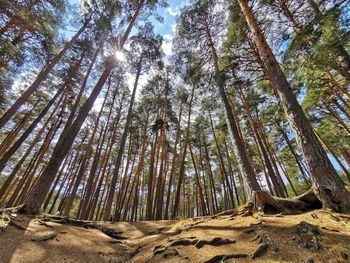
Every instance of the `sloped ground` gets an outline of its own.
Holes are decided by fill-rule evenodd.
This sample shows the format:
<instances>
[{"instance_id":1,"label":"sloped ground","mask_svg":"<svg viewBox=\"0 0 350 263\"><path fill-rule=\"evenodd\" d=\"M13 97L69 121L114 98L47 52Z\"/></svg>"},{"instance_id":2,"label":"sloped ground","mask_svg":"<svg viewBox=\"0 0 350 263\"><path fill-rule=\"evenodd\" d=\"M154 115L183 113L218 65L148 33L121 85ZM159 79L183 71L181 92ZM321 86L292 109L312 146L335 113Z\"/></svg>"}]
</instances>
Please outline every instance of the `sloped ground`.
<instances>
[{"instance_id":1,"label":"sloped ground","mask_svg":"<svg viewBox=\"0 0 350 263\"><path fill-rule=\"evenodd\" d=\"M350 262L350 217L320 210L299 215L277 216L257 216L253 217L231 216L201 217L183 221L159 221L130 223L122 222L118 223L98 222L103 226L121 234L116 239L108 236L100 230L69 225L42 218L31 218L19 215L0 234L0 262L23 263L54 262L108 262L112 263L137 262L147 262L151 263L166 262L304 262L310 263L315 262L335 263Z\"/></svg>"}]
</instances>

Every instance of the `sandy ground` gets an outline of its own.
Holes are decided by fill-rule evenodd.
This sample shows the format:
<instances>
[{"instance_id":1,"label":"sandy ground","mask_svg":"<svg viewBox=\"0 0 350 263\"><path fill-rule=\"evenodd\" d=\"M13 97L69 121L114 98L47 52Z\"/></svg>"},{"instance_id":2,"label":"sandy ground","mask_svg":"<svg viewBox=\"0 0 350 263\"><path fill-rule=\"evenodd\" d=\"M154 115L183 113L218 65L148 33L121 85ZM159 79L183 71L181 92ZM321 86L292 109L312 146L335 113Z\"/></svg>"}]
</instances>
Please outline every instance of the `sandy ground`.
<instances>
[{"instance_id":1,"label":"sandy ground","mask_svg":"<svg viewBox=\"0 0 350 263\"><path fill-rule=\"evenodd\" d=\"M138 222L132 223L122 222L116 223L98 222L113 230L122 232L123 239L113 239L97 229L90 229L52 222L18 215L14 221L27 229L21 230L11 225L7 226L4 231L0 232L0 263L79 262L107 262L111 263L140 262L156 263L161 262L290 262L310 263L315 262L335 263L350 262L350 217L320 210L299 215L287 216L253 216L247 217L235 216L203 217L180 221L166 221ZM269 247L253 260L252 255L265 243ZM311 232L299 227L304 224L312 229ZM213 258L218 255L231 255L228 257L221 257Z\"/></svg>"}]
</instances>

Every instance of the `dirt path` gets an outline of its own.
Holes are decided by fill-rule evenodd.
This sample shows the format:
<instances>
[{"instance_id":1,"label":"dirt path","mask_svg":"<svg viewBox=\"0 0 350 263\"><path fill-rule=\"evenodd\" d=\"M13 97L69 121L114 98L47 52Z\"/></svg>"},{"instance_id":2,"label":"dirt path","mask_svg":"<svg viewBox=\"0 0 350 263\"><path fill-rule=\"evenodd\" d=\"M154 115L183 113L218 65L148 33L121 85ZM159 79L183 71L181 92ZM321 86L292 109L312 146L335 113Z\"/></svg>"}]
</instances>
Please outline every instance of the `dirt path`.
<instances>
[{"instance_id":1,"label":"dirt path","mask_svg":"<svg viewBox=\"0 0 350 263\"><path fill-rule=\"evenodd\" d=\"M350 262L350 218L344 215L334 214L324 211L316 211L300 215L277 217L273 216L251 217L240 217L222 216L214 218L196 218L184 221L161 221L128 223L124 222L117 223L97 222L108 228L120 233L121 239L115 239L108 236L100 230L75 226L21 216L16 217L15 223L27 229L21 230L14 226L7 226L5 230L0 233L0 263L76 262L107 262L111 263L140 262L156 263L161 262L295 262L305 263L320 262L341 263Z\"/></svg>"}]
</instances>

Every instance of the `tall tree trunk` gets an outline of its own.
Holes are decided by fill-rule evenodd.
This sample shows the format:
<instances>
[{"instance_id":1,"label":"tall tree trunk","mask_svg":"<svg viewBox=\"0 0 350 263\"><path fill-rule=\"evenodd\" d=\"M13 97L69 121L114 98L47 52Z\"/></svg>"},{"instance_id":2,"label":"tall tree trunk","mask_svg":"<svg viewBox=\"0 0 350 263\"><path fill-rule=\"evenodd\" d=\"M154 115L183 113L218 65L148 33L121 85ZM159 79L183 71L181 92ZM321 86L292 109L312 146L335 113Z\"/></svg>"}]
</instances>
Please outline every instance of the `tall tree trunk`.
<instances>
[{"instance_id":1,"label":"tall tree trunk","mask_svg":"<svg viewBox=\"0 0 350 263\"><path fill-rule=\"evenodd\" d=\"M90 21L86 20L82 26L76 34L72 37L70 41L66 43L61 51L56 55L54 57L45 67L38 75L36 79L27 90L23 93L21 95L15 102L3 115L0 119L0 128L1 130L4 126L12 117L17 111L29 98L39 87L43 81L47 80L47 77L56 64L61 60L67 50L74 44L81 34L87 27Z\"/></svg>"},{"instance_id":2,"label":"tall tree trunk","mask_svg":"<svg viewBox=\"0 0 350 263\"><path fill-rule=\"evenodd\" d=\"M227 173L223 159L217 137L215 133L214 127L212 119L211 113L209 110L209 119L212 132L215 144L216 147L219 160L219 164L223 173L224 179L226 183L230 197L230 201L233 209L235 206L233 192L231 186L229 182L228 174Z\"/></svg>"},{"instance_id":3,"label":"tall tree trunk","mask_svg":"<svg viewBox=\"0 0 350 263\"><path fill-rule=\"evenodd\" d=\"M9 176L7 177L0 190L0 204L2 204L6 192L20 169L22 165L25 161L34 148L41 138L42 135L45 131L50 122L52 122L53 116L55 115L63 97L63 95L52 112L38 132L23 156L12 170Z\"/></svg>"},{"instance_id":4,"label":"tall tree trunk","mask_svg":"<svg viewBox=\"0 0 350 263\"><path fill-rule=\"evenodd\" d=\"M152 210L153 204L153 195L154 181L155 159L157 147L158 131L156 131L156 132L153 144L151 150L150 166L148 174L148 185L147 183L148 189L147 193L146 212L146 219L148 220L152 220L152 216L153 208Z\"/></svg>"},{"instance_id":5,"label":"tall tree trunk","mask_svg":"<svg viewBox=\"0 0 350 263\"><path fill-rule=\"evenodd\" d=\"M160 157L160 164L158 177L157 184L155 199L155 220L161 220L162 218L163 204L164 185L164 181L166 174L166 166L167 168L166 159L167 154L166 135L166 129L167 128L163 127L161 137L160 147L162 150ZM165 120L165 126L167 122Z\"/></svg>"},{"instance_id":6,"label":"tall tree trunk","mask_svg":"<svg viewBox=\"0 0 350 263\"><path fill-rule=\"evenodd\" d=\"M64 173L64 170L68 168L66 167L69 167L73 159L73 155L70 155L68 154L63 163L58 174L52 187L51 186L51 191L49 192L48 197L47 197L43 206L43 211L46 211L49 204L55 191L58 184Z\"/></svg>"},{"instance_id":7,"label":"tall tree trunk","mask_svg":"<svg viewBox=\"0 0 350 263\"><path fill-rule=\"evenodd\" d=\"M97 97L104 85L107 79L117 62L116 58L113 56L109 58L104 70L89 97L82 106L76 118L65 135L60 137L53 152L52 156L42 176L40 177L36 186L30 194L22 210L22 212L29 214L36 214L40 213L41 207L45 199L50 187L61 164L72 144L81 127L93 105ZM119 49L122 49L129 35L131 30L134 25L144 3L145 1L141 0L138 5L133 16L130 21L128 26L120 41Z\"/></svg>"},{"instance_id":8,"label":"tall tree trunk","mask_svg":"<svg viewBox=\"0 0 350 263\"><path fill-rule=\"evenodd\" d=\"M173 156L172 161L171 168L168 185L167 195L165 209L164 214L164 218L166 221L169 217L169 210L170 200L171 190L173 182L173 180L176 168L177 152L177 147L180 136L180 131L182 114L183 104L181 100L180 104L178 120L178 126L177 124L175 139L173 151Z\"/></svg>"},{"instance_id":9,"label":"tall tree trunk","mask_svg":"<svg viewBox=\"0 0 350 263\"><path fill-rule=\"evenodd\" d=\"M194 87L192 87L192 91L189 103L187 123L187 127L186 128L184 141L183 150L181 157L181 160L179 170L179 175L178 182L176 190L175 195L174 205L171 218L172 216L173 220L179 213L180 196L181 188L184 179L185 167L185 160L187 151L187 147L189 142L190 127L192 108L192 104L194 96Z\"/></svg>"},{"instance_id":10,"label":"tall tree trunk","mask_svg":"<svg viewBox=\"0 0 350 263\"><path fill-rule=\"evenodd\" d=\"M214 178L211 166L210 159L211 161L209 154L207 140L206 142L206 138L204 135L203 141L205 154L207 171L208 171L209 183L211 197L212 209L212 213L215 214L218 212L217 193L215 186Z\"/></svg>"},{"instance_id":11,"label":"tall tree trunk","mask_svg":"<svg viewBox=\"0 0 350 263\"><path fill-rule=\"evenodd\" d=\"M69 195L66 202L65 207L62 213L65 216L69 216L69 212L73 203L75 197L79 186L84 176L86 167L90 159L92 151L93 151L93 142L94 142L98 127L100 123L100 119L106 103L109 92L109 90L110 86L109 86L107 91L100 111L95 122L93 130L84 154L82 158L82 162L76 178L72 189L69 193ZM102 134L102 130L101 128L101 132ZM108 120L107 123L108 125Z\"/></svg>"},{"instance_id":12,"label":"tall tree trunk","mask_svg":"<svg viewBox=\"0 0 350 263\"><path fill-rule=\"evenodd\" d=\"M189 149L191 156L192 161L195 172L195 178L196 184L198 191L197 191L198 193L201 205L202 213L203 216L207 215L207 211L206 206L204 199L203 191L202 186L200 182L200 180L196 163L192 149L191 144L189 144Z\"/></svg>"},{"instance_id":13,"label":"tall tree trunk","mask_svg":"<svg viewBox=\"0 0 350 263\"><path fill-rule=\"evenodd\" d=\"M161 136L160 148L162 149L159 172L157 186L155 202L156 211L155 212L155 219L157 220L161 220L162 218L164 198L163 198L165 187L165 182L167 170L167 157L168 147L166 137L167 139L167 134L168 112L168 98L169 82L168 75L167 73L166 84L167 82L166 87L165 102L163 107L164 109L164 123Z\"/></svg>"},{"instance_id":14,"label":"tall tree trunk","mask_svg":"<svg viewBox=\"0 0 350 263\"><path fill-rule=\"evenodd\" d=\"M68 167L67 165L67 171L66 171L64 176L57 191L57 193L48 212L49 214L53 212L54 209L64 187L70 179L70 178L74 172L74 169L81 159L80 151L77 151L72 162Z\"/></svg>"},{"instance_id":15,"label":"tall tree trunk","mask_svg":"<svg viewBox=\"0 0 350 263\"><path fill-rule=\"evenodd\" d=\"M336 161L343 171L349 182L350 182L350 172L347 170L345 166L341 161L336 154L332 149L328 142L325 141L320 135L315 132L318 138L325 147L330 153Z\"/></svg>"},{"instance_id":16,"label":"tall tree trunk","mask_svg":"<svg viewBox=\"0 0 350 263\"><path fill-rule=\"evenodd\" d=\"M114 216L114 220L118 221L120 219L120 215L124 206L125 200L129 187L134 169L137 155L138 157L139 144L134 151L136 152L132 152L130 147L129 151L128 158L130 161L132 155L134 156L132 162L131 166L131 170L129 171L125 169L124 177L127 178L124 183L124 187L122 188L121 189L119 199L119 205L117 202L116 211ZM129 199L130 197L130 200L133 193L133 189L138 186L138 180L136 180L136 175L134 175L134 180L130 189ZM135 216L134 211L135 208L133 207L131 213L131 215L132 221ZM133 200L133 206L135 205L135 200ZM131 141L131 137L130 135L130 139Z\"/></svg>"},{"instance_id":17,"label":"tall tree trunk","mask_svg":"<svg viewBox=\"0 0 350 263\"><path fill-rule=\"evenodd\" d=\"M28 167L19 184L17 185L18 191L16 191L16 194L13 194L9 201L7 205L12 206L17 203L21 203L22 204L25 198L26 197L31 184L32 184L33 178L37 170L41 163L42 159L48 148L50 142L51 142L61 123L61 117L57 122L52 124L52 126L46 136L43 143L40 148L35 155L34 154L33 160L29 166Z\"/></svg>"},{"instance_id":18,"label":"tall tree trunk","mask_svg":"<svg viewBox=\"0 0 350 263\"><path fill-rule=\"evenodd\" d=\"M279 122L276 122L276 124L283 137L283 138L287 144L289 151L291 152L295 159L301 173L304 180L307 184L309 187L310 185L309 183L307 171L304 169L299 156L296 152L291 142L288 137L288 136L284 130L281 126Z\"/></svg>"},{"instance_id":19,"label":"tall tree trunk","mask_svg":"<svg viewBox=\"0 0 350 263\"><path fill-rule=\"evenodd\" d=\"M283 190L280 184L277 179L276 173L273 169L272 164L268 156L267 151L263 143L262 137L260 132L259 131L258 127L259 125L257 120L254 120L252 115L250 111L250 107L248 102L241 88L239 88L240 95L246 115L247 115L248 121L255 135L256 140L260 149L268 175L272 182L276 195L280 197L285 197L284 191ZM268 179L267 182L269 183Z\"/></svg>"},{"instance_id":20,"label":"tall tree trunk","mask_svg":"<svg viewBox=\"0 0 350 263\"><path fill-rule=\"evenodd\" d=\"M101 130L101 134L104 134L99 136L95 153L93 159L89 174L87 178L86 186L83 197L81 203L80 219L87 219L89 211L88 207L89 203L93 190L93 184L100 154L101 149L103 145L100 146L100 142L102 141L102 145L108 129L109 121L112 113L112 109L115 101L116 93L114 93L111 104L107 119L105 126ZM88 162L91 156L93 150L92 145L96 135L97 129L100 123L100 119L104 110L105 105L107 102L107 100L111 86L111 82L109 79L108 87L102 105L101 109L96 120L92 134L90 138L89 144L87 149L87 153L86 160L84 160L84 167L80 168L82 169L80 176L82 180L85 170L85 166Z\"/></svg>"},{"instance_id":21,"label":"tall tree trunk","mask_svg":"<svg viewBox=\"0 0 350 263\"><path fill-rule=\"evenodd\" d=\"M1 142L0 147L0 156L2 157L5 152L11 145L18 135L19 133L22 129L27 123L27 122L34 113L34 110L39 103L40 101L40 99L38 99L27 113L21 119L18 124L16 123L15 127L6 135L5 139Z\"/></svg>"},{"instance_id":22,"label":"tall tree trunk","mask_svg":"<svg viewBox=\"0 0 350 263\"><path fill-rule=\"evenodd\" d=\"M131 120L133 105L135 100L136 92L138 84L138 81L141 74L142 66L142 56L139 61L136 75L133 90L131 97L128 111L125 124L124 130L122 134L120 142L116 161L115 166L112 177L110 189L108 194L106 206L105 205L103 220L107 220L111 216L111 212L113 200L114 198L116 185L120 167L122 158L124 151L125 146Z\"/></svg>"},{"instance_id":23,"label":"tall tree trunk","mask_svg":"<svg viewBox=\"0 0 350 263\"><path fill-rule=\"evenodd\" d=\"M265 146L266 152L268 156L267 157L269 160L274 170L274 173L275 177L271 178L274 184L276 184L282 197L288 197L287 190L281 176L273 156L273 151L272 147L269 143L265 132L262 126L259 122L257 122L258 126L258 132L260 133L260 137L262 140L263 145Z\"/></svg>"},{"instance_id":24,"label":"tall tree trunk","mask_svg":"<svg viewBox=\"0 0 350 263\"><path fill-rule=\"evenodd\" d=\"M68 131L70 126L73 122L77 112L77 110L81 101L81 99L86 88L86 86L92 70L95 64L98 55L102 47L103 41L102 39L97 48L91 61L87 71L85 75L77 95L74 99L75 99L75 102L70 110L70 113L65 125L65 126L62 132L63 134L67 132Z\"/></svg>"},{"instance_id":25,"label":"tall tree trunk","mask_svg":"<svg viewBox=\"0 0 350 263\"><path fill-rule=\"evenodd\" d=\"M243 13L252 32L260 55L261 56L268 71L271 83L276 90L279 96L282 105L288 120L292 127L298 142L303 152L311 174L315 193L322 203L324 208L329 208L335 211L342 212L350 212L350 194L345 188L344 184L337 174L333 166L313 131L290 86L268 44L248 4L248 0L238 0Z\"/></svg>"},{"instance_id":26,"label":"tall tree trunk","mask_svg":"<svg viewBox=\"0 0 350 263\"><path fill-rule=\"evenodd\" d=\"M115 209L115 213L114 220L118 221L117 217L118 217L121 205L121 201L123 196L127 191L131 178L131 174L130 172L130 176L128 179L129 172L129 168L131 160L131 155L133 155L132 148L132 135L130 132L129 136L129 140L127 154L127 158L125 167L121 181L120 186L117 192ZM135 152L134 156L135 158L137 154ZM138 148L138 143L136 147Z\"/></svg>"},{"instance_id":27,"label":"tall tree trunk","mask_svg":"<svg viewBox=\"0 0 350 263\"><path fill-rule=\"evenodd\" d=\"M230 156L227 143L226 136L224 138L224 143L226 156L229 170L230 175L231 173L231 177L232 185L233 185L236 198L238 205L242 204L241 203L235 179L233 169L233 163L229 160L231 159Z\"/></svg>"},{"instance_id":28,"label":"tall tree trunk","mask_svg":"<svg viewBox=\"0 0 350 263\"><path fill-rule=\"evenodd\" d=\"M12 13L9 9L9 5L8 7L5 1L4 4L1 4L0 7L3 8L2 11L5 15L9 17L9 19L5 24L4 26L0 28L0 37L4 33L8 31L13 25L18 25L25 29L29 28L30 29L31 27L26 20L22 19L21 15L16 14L16 10ZM34 6L38 4L41 0L33 0L28 2L25 7L25 13L29 13L28 14L33 12L32 10ZM20 12L23 13L23 12L24 11Z\"/></svg>"},{"instance_id":29,"label":"tall tree trunk","mask_svg":"<svg viewBox=\"0 0 350 263\"><path fill-rule=\"evenodd\" d=\"M96 85L88 98L81 108L77 117L69 129L69 132L65 133L62 137L62 133L56 145L51 158L46 169L45 170L42 177L39 179L38 183L34 189L30 194L23 208L23 212L30 214L36 214L40 213L40 209L45 199L50 187L61 164L66 155L73 144L74 140L87 116L95 101L110 73L115 63L114 59L111 59L108 63L104 71Z\"/></svg>"},{"instance_id":30,"label":"tall tree trunk","mask_svg":"<svg viewBox=\"0 0 350 263\"><path fill-rule=\"evenodd\" d=\"M11 147L11 148L7 150L0 160L0 173L2 172L5 167L7 162L18 149L22 144L28 137L36 127L38 124L44 117L51 107L55 102L57 98L61 95L65 88L65 86L64 86L59 89L55 95L48 103L41 112L31 124L20 137Z\"/></svg>"},{"instance_id":31,"label":"tall tree trunk","mask_svg":"<svg viewBox=\"0 0 350 263\"><path fill-rule=\"evenodd\" d=\"M144 167L144 164L145 154L148 142L147 137L147 132L148 120L149 116L147 115L145 123L145 127L143 133L143 137L141 151L139 159L139 163L138 163L134 177L135 189L134 196L134 200L133 204L134 208L133 214L134 213L133 217L136 221L136 213L138 201L139 195L138 197L139 191L139 184L142 171ZM126 193L125 194L122 201L122 205L124 204Z\"/></svg>"},{"instance_id":32,"label":"tall tree trunk","mask_svg":"<svg viewBox=\"0 0 350 263\"><path fill-rule=\"evenodd\" d=\"M207 23L206 26L206 30L208 42L211 51L212 59L214 65L217 85L219 89L219 93L222 101L224 105L226 117L227 118L230 135L234 145L236 148L237 156L239 161L239 165L245 179L251 191L261 191L260 186L257 181L257 177L253 168L244 143L241 136L240 136L235 117L226 92L224 80L221 72L219 68L219 63L217 54L212 38L211 32Z\"/></svg>"}]
</instances>

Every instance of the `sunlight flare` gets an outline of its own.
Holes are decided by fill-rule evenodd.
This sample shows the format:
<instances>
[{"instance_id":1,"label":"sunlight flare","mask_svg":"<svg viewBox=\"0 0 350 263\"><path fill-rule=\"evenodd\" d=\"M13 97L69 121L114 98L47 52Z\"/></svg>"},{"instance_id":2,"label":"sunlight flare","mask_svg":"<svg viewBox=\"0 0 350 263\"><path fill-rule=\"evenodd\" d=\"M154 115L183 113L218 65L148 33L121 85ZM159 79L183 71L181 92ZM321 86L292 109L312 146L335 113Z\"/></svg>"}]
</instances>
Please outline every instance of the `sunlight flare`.
<instances>
[{"instance_id":1,"label":"sunlight flare","mask_svg":"<svg viewBox=\"0 0 350 263\"><path fill-rule=\"evenodd\" d=\"M115 53L115 56L118 61L125 62L126 60L126 58L125 53L119 50L118 49Z\"/></svg>"}]
</instances>

